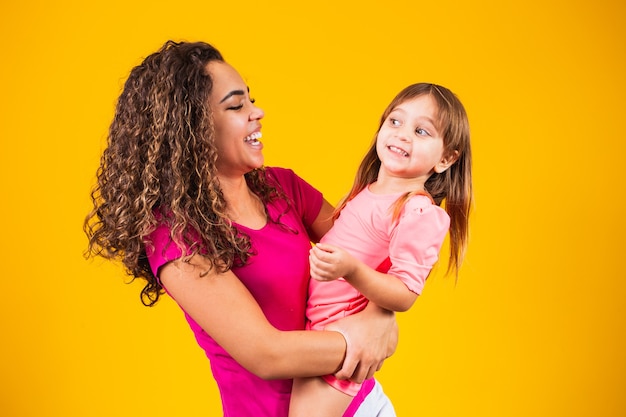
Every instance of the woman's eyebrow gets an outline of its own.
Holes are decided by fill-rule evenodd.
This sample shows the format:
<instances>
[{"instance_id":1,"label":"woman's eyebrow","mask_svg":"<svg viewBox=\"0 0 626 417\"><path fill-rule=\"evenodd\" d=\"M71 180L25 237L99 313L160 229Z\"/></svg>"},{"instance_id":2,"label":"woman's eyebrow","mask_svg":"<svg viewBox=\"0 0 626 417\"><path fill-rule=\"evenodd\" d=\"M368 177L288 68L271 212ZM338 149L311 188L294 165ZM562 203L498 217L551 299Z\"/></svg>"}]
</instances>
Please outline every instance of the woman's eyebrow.
<instances>
[{"instance_id":1,"label":"woman's eyebrow","mask_svg":"<svg viewBox=\"0 0 626 417\"><path fill-rule=\"evenodd\" d=\"M230 92L219 102L222 103L231 97L237 95L243 95L246 93L242 90L234 90Z\"/></svg>"},{"instance_id":2,"label":"woman's eyebrow","mask_svg":"<svg viewBox=\"0 0 626 417\"><path fill-rule=\"evenodd\" d=\"M243 95L246 93L242 90L234 90L230 92L218 103L221 103L225 101L229 98L236 95L239 96L239 95ZM249 86L247 89L247 92L249 92Z\"/></svg>"}]
</instances>

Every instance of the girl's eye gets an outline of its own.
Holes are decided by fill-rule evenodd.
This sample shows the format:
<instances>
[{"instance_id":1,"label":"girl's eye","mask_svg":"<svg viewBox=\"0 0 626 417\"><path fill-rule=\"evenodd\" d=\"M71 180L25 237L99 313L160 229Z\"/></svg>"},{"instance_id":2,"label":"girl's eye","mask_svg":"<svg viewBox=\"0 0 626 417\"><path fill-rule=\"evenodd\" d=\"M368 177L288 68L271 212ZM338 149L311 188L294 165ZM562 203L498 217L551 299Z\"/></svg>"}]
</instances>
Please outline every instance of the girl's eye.
<instances>
[{"instance_id":1,"label":"girl's eye","mask_svg":"<svg viewBox=\"0 0 626 417\"><path fill-rule=\"evenodd\" d=\"M400 121L396 119L392 118L390 118L390 121L391 125L395 126L399 126L400 125Z\"/></svg>"},{"instance_id":2,"label":"girl's eye","mask_svg":"<svg viewBox=\"0 0 626 417\"><path fill-rule=\"evenodd\" d=\"M421 136L428 135L429 135L429 132L424 129L420 128L417 128L416 131L417 134Z\"/></svg>"}]
</instances>

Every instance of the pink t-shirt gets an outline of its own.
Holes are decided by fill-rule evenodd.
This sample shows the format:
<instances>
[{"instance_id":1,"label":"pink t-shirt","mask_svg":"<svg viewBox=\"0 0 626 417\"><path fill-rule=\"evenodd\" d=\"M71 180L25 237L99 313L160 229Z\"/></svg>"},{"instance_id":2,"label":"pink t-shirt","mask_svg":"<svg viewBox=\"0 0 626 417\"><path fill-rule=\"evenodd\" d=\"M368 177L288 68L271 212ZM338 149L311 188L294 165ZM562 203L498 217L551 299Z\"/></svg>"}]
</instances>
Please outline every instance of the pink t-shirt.
<instances>
[{"instance_id":1,"label":"pink t-shirt","mask_svg":"<svg viewBox=\"0 0 626 417\"><path fill-rule=\"evenodd\" d=\"M440 207L432 203L431 199L424 195L416 195L407 202L398 221L392 221L392 206L402 194L381 195L373 193L367 187L345 205L330 231L322 238L322 242L341 247L375 270L388 259L391 265L386 273L397 277L414 293L421 294L426 279L438 257L440 249L449 228L450 220L448 214ZM367 304L368 300L345 280L341 278L333 281L322 282L311 279L309 286L309 298L307 308L307 328L322 330L328 323L362 310ZM325 380L342 391L354 396L358 391L360 385L345 381L340 381L329 375Z\"/></svg>"},{"instance_id":2,"label":"pink t-shirt","mask_svg":"<svg viewBox=\"0 0 626 417\"><path fill-rule=\"evenodd\" d=\"M243 282L259 304L270 323L280 330L302 330L305 325L305 309L309 272L308 258L310 242L307 230L319 213L323 200L322 194L307 183L290 170L268 167L266 171L270 180L281 187L284 192L292 201L291 207L285 214L286 204L283 200L272 202L267 208L270 217L275 222L269 221L261 230L254 230L235 224L238 229L250 237L254 254L245 266L232 269L238 278ZM220 391L225 417L287 417L292 380L262 380L242 367L185 313L186 318L199 344L205 351L211 363L212 372ZM168 262L180 258L181 252L170 240L168 227L162 223L150 237L154 248L148 256L154 275L158 275L159 268Z\"/></svg>"}]
</instances>

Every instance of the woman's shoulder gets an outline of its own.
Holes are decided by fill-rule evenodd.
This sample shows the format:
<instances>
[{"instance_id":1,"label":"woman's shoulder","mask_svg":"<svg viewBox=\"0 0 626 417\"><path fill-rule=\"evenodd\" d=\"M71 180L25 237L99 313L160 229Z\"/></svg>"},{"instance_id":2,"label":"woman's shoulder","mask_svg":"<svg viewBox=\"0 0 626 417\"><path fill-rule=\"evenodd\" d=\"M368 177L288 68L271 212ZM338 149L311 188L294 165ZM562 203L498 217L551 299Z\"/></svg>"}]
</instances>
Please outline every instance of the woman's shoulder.
<instances>
[{"instance_id":1,"label":"woman's shoulder","mask_svg":"<svg viewBox=\"0 0 626 417\"><path fill-rule=\"evenodd\" d=\"M281 190L285 197L293 203L299 212L308 212L314 218L309 220L313 221L317 215L323 202L323 198L322 193L313 186L296 174L292 169L279 167L266 167L265 170L268 183L275 186L277 189Z\"/></svg>"},{"instance_id":2,"label":"woman's shoulder","mask_svg":"<svg viewBox=\"0 0 626 417\"><path fill-rule=\"evenodd\" d=\"M280 188L287 193L294 192L297 190L307 189L311 187L308 183L295 173L292 169L280 167L265 167L265 173L267 181L271 184Z\"/></svg>"},{"instance_id":3,"label":"woman's shoulder","mask_svg":"<svg viewBox=\"0 0 626 417\"><path fill-rule=\"evenodd\" d=\"M269 180L273 180L280 183L282 181L288 181L293 180L298 177L292 169L281 167L272 166L268 166L264 168L265 170L266 176Z\"/></svg>"}]
</instances>

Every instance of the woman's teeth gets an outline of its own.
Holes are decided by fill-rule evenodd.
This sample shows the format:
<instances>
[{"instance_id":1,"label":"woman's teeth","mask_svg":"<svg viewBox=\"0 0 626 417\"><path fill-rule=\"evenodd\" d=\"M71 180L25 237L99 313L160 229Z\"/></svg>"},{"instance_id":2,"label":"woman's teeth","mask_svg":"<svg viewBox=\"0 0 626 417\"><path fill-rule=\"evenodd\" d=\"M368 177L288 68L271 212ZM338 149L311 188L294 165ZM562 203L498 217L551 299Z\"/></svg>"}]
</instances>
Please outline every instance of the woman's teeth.
<instances>
[{"instance_id":1,"label":"woman's teeth","mask_svg":"<svg viewBox=\"0 0 626 417\"><path fill-rule=\"evenodd\" d=\"M262 137L262 133L260 132L256 132L244 138L244 142L249 143L257 143L260 138Z\"/></svg>"}]
</instances>

